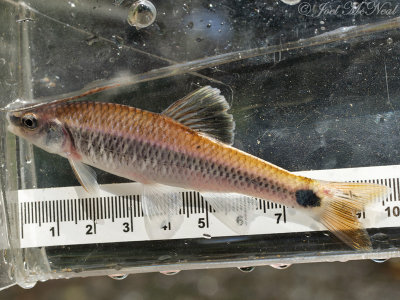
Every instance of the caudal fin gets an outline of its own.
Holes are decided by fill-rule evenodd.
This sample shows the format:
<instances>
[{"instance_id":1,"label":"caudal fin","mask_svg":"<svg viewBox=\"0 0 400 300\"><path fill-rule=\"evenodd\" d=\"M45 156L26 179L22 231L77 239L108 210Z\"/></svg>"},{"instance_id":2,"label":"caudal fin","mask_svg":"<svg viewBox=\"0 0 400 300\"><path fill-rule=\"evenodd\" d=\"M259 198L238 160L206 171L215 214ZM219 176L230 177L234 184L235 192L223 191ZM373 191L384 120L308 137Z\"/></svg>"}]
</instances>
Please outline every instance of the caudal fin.
<instances>
[{"instance_id":1,"label":"caudal fin","mask_svg":"<svg viewBox=\"0 0 400 300\"><path fill-rule=\"evenodd\" d=\"M390 189L385 186L376 184L360 183L323 182L322 182L320 182L320 186L318 194L321 199L321 206L318 212L317 216L320 222L326 226L329 230L345 243L357 250L370 250L372 247L368 234L360 222L356 214L364 209L366 205L380 199L384 198L390 193Z\"/></svg>"}]
</instances>

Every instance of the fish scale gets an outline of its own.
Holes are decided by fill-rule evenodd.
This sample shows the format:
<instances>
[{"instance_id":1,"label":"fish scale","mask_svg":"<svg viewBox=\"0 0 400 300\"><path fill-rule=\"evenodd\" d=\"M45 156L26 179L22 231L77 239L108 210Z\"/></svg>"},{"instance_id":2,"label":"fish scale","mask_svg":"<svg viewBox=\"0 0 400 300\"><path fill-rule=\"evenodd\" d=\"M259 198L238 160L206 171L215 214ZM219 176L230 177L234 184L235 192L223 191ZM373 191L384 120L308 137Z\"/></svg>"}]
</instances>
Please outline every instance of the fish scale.
<instances>
[{"instance_id":1,"label":"fish scale","mask_svg":"<svg viewBox=\"0 0 400 300\"><path fill-rule=\"evenodd\" d=\"M219 90L206 86L177 101L160 114L118 104L81 101L76 102L63 100L14 111L8 113L9 130L50 152L57 153L68 158L77 178L87 191L94 191L97 184L93 172L85 164L90 165L119 176L144 183L146 192L142 195L144 211L149 218L148 222L156 221L155 230L170 222L171 214L178 200L153 195L155 191L150 192L153 183L186 188L201 192L204 199L218 211L227 212L217 216L233 230L243 232L255 218L248 208L254 206L254 197L272 201L302 210L317 219L342 240L355 249L371 249L371 241L355 215L369 203L388 194L387 187L375 184L355 183L325 182L296 175L252 155L232 147L234 124L233 117L227 112L229 106ZM244 203L238 203L242 210L239 214L230 212L230 193L242 194ZM179 221L175 221L174 226L179 226Z\"/></svg>"},{"instance_id":2,"label":"fish scale","mask_svg":"<svg viewBox=\"0 0 400 300\"><path fill-rule=\"evenodd\" d=\"M84 162L92 165L105 164L114 174L136 180L135 174L144 171L146 181L178 185L182 187L192 187L214 191L231 191L240 192L244 190L252 196L288 202L287 204L295 205L294 190L301 188L309 189L309 180L291 174L283 170L275 168L255 157L226 145L210 139L162 115L148 112L119 104L76 102L62 104L57 109L57 117L68 129L72 136L76 150L82 157ZM295 185L292 189L280 178L290 174ZM119 150L127 147L127 154ZM86 142L90 140L88 135L92 135L92 143ZM109 153L105 160L103 152ZM101 126L102 120L106 120L105 124Z\"/></svg>"}]
</instances>

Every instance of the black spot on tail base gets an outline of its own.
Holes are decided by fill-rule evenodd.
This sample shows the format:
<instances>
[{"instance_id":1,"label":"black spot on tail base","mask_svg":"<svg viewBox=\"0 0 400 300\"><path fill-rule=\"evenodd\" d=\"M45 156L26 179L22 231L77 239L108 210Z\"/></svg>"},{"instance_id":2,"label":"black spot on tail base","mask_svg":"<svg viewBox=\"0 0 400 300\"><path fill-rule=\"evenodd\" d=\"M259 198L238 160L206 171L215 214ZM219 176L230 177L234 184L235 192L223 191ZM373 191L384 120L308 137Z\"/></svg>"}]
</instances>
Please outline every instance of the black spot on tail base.
<instances>
[{"instance_id":1,"label":"black spot on tail base","mask_svg":"<svg viewBox=\"0 0 400 300\"><path fill-rule=\"evenodd\" d=\"M306 207L317 207L321 205L321 199L311 190L297 190L295 194L297 203L301 206Z\"/></svg>"}]
</instances>

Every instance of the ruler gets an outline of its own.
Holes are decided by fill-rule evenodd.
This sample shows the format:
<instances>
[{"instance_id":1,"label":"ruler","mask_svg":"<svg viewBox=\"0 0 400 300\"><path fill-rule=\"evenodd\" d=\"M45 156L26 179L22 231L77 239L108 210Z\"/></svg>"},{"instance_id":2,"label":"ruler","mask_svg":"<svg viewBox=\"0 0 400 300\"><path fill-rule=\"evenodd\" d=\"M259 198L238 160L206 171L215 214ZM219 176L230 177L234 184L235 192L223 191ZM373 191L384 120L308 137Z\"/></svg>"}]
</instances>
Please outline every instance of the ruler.
<instances>
[{"instance_id":1,"label":"ruler","mask_svg":"<svg viewBox=\"0 0 400 300\"><path fill-rule=\"evenodd\" d=\"M81 244L104 243L151 240L146 231L140 194L142 189L140 183L102 184L100 194L95 197L91 197L80 187L70 187L18 190L18 197L20 244L22 248ZM366 228L400 227L400 165L387 166L297 172L297 174L323 180L379 183L391 187L393 193L386 199L380 199L375 203L367 207L366 211L357 214ZM176 213L183 217L183 222L178 230L170 239L207 238L239 235L227 227L214 216L215 210L197 192L184 190L171 187L171 192L176 193L182 201L181 209ZM252 223L247 234L270 234L327 230L307 215L301 213L290 207L255 198L254 207L258 217ZM160 231L171 230L167 224ZM233 198L232 202L241 200Z\"/></svg>"}]
</instances>

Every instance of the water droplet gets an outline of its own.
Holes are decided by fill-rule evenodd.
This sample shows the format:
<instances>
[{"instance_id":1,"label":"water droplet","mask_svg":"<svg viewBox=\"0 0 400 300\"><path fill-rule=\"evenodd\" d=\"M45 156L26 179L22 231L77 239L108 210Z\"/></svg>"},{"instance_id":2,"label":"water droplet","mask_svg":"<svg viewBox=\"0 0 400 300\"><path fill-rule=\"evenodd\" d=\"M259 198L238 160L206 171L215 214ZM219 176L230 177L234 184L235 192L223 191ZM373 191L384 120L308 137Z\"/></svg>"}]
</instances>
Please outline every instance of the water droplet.
<instances>
[{"instance_id":1,"label":"water droplet","mask_svg":"<svg viewBox=\"0 0 400 300\"><path fill-rule=\"evenodd\" d=\"M387 40L387 44L389 44L389 45L393 43L393 40L390 36Z\"/></svg>"},{"instance_id":2,"label":"water droplet","mask_svg":"<svg viewBox=\"0 0 400 300\"><path fill-rule=\"evenodd\" d=\"M149 26L155 21L156 17L156 9L154 5L150 1L146 0L139 0L132 4L129 11L127 20L130 25L134 26L138 29L144 28Z\"/></svg>"},{"instance_id":3,"label":"water droplet","mask_svg":"<svg viewBox=\"0 0 400 300\"><path fill-rule=\"evenodd\" d=\"M171 271L160 271L161 274L170 276L171 275L175 275L179 273L181 271L179 270L173 270Z\"/></svg>"},{"instance_id":4,"label":"water droplet","mask_svg":"<svg viewBox=\"0 0 400 300\"><path fill-rule=\"evenodd\" d=\"M256 268L254 267L239 267L238 269L243 272L247 273L251 272Z\"/></svg>"},{"instance_id":5,"label":"water droplet","mask_svg":"<svg viewBox=\"0 0 400 300\"><path fill-rule=\"evenodd\" d=\"M383 263L387 261L389 259L373 259L371 260L377 263Z\"/></svg>"},{"instance_id":6,"label":"water droplet","mask_svg":"<svg viewBox=\"0 0 400 300\"><path fill-rule=\"evenodd\" d=\"M281 2L282 2L289 5L295 5L299 3L300 3L301 0L281 0Z\"/></svg>"},{"instance_id":7,"label":"water droplet","mask_svg":"<svg viewBox=\"0 0 400 300\"><path fill-rule=\"evenodd\" d=\"M126 274L112 274L114 275L109 275L109 277L115 280L122 280L126 278L127 278L128 275Z\"/></svg>"},{"instance_id":8,"label":"water droplet","mask_svg":"<svg viewBox=\"0 0 400 300\"><path fill-rule=\"evenodd\" d=\"M208 28L212 28L210 27L212 26L209 22L206 27Z\"/></svg>"},{"instance_id":9,"label":"water droplet","mask_svg":"<svg viewBox=\"0 0 400 300\"><path fill-rule=\"evenodd\" d=\"M74 3L70 1L67 3L73 8L77 7L76 6L75 3Z\"/></svg>"},{"instance_id":10,"label":"water droplet","mask_svg":"<svg viewBox=\"0 0 400 300\"><path fill-rule=\"evenodd\" d=\"M115 58L111 57L109 60L110 63L114 63L115 62Z\"/></svg>"},{"instance_id":11,"label":"water droplet","mask_svg":"<svg viewBox=\"0 0 400 300\"><path fill-rule=\"evenodd\" d=\"M209 234L205 233L204 232L203 237L207 239L211 239L213 237Z\"/></svg>"},{"instance_id":12,"label":"water droplet","mask_svg":"<svg viewBox=\"0 0 400 300\"><path fill-rule=\"evenodd\" d=\"M290 264L271 264L270 266L276 269L286 269L292 265Z\"/></svg>"},{"instance_id":13,"label":"water droplet","mask_svg":"<svg viewBox=\"0 0 400 300\"><path fill-rule=\"evenodd\" d=\"M36 282L26 282L20 283L19 281L18 285L19 285L23 288L28 289L33 288L36 284L38 282L34 281Z\"/></svg>"}]
</instances>

